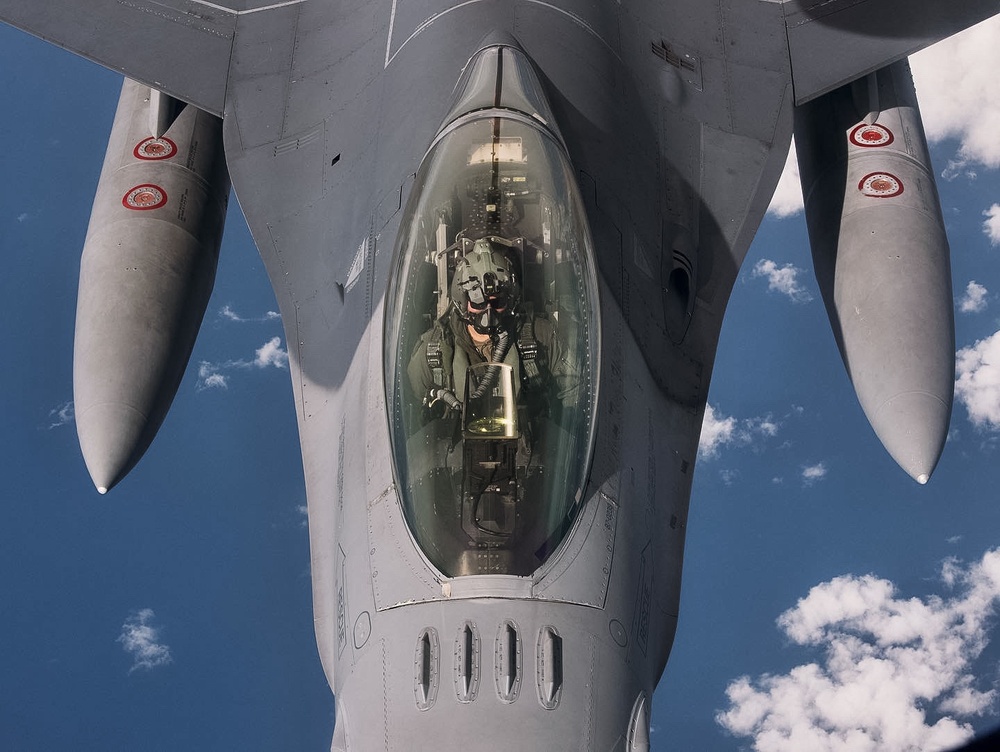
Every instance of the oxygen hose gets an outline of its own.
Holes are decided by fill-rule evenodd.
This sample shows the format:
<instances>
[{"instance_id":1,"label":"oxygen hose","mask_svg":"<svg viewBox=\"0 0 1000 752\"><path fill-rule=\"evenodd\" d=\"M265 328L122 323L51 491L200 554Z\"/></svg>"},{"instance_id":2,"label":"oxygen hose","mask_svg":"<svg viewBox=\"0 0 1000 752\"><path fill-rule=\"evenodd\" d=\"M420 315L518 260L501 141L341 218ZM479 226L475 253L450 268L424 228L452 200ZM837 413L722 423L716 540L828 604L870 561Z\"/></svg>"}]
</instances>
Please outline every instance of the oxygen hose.
<instances>
[{"instance_id":1,"label":"oxygen hose","mask_svg":"<svg viewBox=\"0 0 1000 752\"><path fill-rule=\"evenodd\" d=\"M477 399L481 397L496 384L500 371L500 367L503 363L510 348L510 336L508 332L504 331L498 335L491 361L486 373L475 391L470 398ZM431 406L438 401L443 401L452 409L461 411L463 405L452 391L447 389L433 389L429 391L426 404Z\"/></svg>"},{"instance_id":2,"label":"oxygen hose","mask_svg":"<svg viewBox=\"0 0 1000 752\"><path fill-rule=\"evenodd\" d=\"M503 364L510 346L510 336L508 331L504 330L498 336L494 347L492 359L485 375L470 399L477 399L481 397L496 384L501 370L499 366Z\"/></svg>"}]
</instances>

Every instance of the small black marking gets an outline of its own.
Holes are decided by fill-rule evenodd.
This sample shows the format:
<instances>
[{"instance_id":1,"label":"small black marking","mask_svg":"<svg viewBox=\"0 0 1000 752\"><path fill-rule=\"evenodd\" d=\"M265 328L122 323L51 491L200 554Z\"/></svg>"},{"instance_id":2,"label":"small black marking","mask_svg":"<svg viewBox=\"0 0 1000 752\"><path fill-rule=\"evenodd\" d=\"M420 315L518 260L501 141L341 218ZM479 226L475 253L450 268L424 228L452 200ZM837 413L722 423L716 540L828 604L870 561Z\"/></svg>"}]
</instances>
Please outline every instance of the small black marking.
<instances>
[{"instance_id":1,"label":"small black marking","mask_svg":"<svg viewBox=\"0 0 1000 752\"><path fill-rule=\"evenodd\" d=\"M679 54L672 49L665 41L662 40L658 43L652 41L652 53L659 58L673 67L690 71L695 71L695 64L688 56Z\"/></svg>"}]
</instances>

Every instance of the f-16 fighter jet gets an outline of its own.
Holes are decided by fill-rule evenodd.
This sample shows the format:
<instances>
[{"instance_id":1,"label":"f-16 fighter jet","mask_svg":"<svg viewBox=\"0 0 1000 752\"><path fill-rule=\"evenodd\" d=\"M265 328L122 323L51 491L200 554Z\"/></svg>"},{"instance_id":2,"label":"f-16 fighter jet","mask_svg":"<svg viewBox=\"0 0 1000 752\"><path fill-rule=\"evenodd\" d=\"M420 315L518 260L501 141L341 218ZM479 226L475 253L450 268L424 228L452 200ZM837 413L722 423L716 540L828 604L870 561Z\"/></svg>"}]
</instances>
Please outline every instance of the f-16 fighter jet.
<instances>
[{"instance_id":1,"label":"f-16 fighter jet","mask_svg":"<svg viewBox=\"0 0 1000 752\"><path fill-rule=\"evenodd\" d=\"M112 490L148 449L174 397L211 293L231 185L269 272L285 326L306 481L317 644L337 708L332 750L648 750L650 697L665 667L675 632L692 473L720 329L730 292L795 137L816 272L836 340L864 411L891 457L920 484L929 480L944 445L953 398L954 342L948 244L906 56L998 12L996 0L688 0L618 3L577 0L46 0L0 0L0 19L126 75L81 261L73 388L80 445L98 491Z\"/></svg>"}]
</instances>

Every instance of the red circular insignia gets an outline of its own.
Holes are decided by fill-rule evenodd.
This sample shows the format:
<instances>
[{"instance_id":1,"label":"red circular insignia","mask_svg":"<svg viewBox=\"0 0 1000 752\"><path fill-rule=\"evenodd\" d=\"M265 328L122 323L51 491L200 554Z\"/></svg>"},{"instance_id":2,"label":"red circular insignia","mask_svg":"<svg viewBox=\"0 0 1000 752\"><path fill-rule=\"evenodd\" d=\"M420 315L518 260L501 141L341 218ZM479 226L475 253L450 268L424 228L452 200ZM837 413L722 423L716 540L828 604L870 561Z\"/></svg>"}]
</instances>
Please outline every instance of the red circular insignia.
<instances>
[{"instance_id":1,"label":"red circular insignia","mask_svg":"<svg viewBox=\"0 0 1000 752\"><path fill-rule=\"evenodd\" d=\"M863 147L874 147L885 146L894 142L894 137L891 131L886 127L876 124L861 124L853 129L850 134L849 138L852 144Z\"/></svg>"},{"instance_id":2,"label":"red circular insignia","mask_svg":"<svg viewBox=\"0 0 1000 752\"><path fill-rule=\"evenodd\" d=\"M164 137L158 138L149 138L144 140L137 144L133 152L134 156L139 159L146 160L159 160L166 159L174 155L177 150L176 144L168 138Z\"/></svg>"},{"instance_id":3,"label":"red circular insignia","mask_svg":"<svg viewBox=\"0 0 1000 752\"><path fill-rule=\"evenodd\" d=\"M165 191L161 187L151 184L142 184L134 187L127 192L121 201L126 208L136 210L149 210L158 208L164 205L167 201L167 196Z\"/></svg>"},{"instance_id":4,"label":"red circular insignia","mask_svg":"<svg viewBox=\"0 0 1000 752\"><path fill-rule=\"evenodd\" d=\"M903 191L903 184L897 177L889 173L884 173L880 172L867 174L858 184L858 189L865 195L871 197L894 197L900 195Z\"/></svg>"}]
</instances>

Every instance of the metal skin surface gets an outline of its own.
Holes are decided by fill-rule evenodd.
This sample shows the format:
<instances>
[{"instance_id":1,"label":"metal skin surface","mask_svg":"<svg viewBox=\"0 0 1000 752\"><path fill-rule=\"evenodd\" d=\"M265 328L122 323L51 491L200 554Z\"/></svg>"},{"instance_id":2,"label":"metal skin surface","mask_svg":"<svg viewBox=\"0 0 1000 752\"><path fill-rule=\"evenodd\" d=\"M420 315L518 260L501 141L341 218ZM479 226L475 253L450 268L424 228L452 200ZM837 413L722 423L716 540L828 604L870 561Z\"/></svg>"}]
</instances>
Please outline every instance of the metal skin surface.
<instances>
[{"instance_id":1,"label":"metal skin surface","mask_svg":"<svg viewBox=\"0 0 1000 752\"><path fill-rule=\"evenodd\" d=\"M333 750L647 750L650 698L663 670L675 632L691 480L719 331L734 280L776 185L792 135L794 107L994 13L990 2L944 7L935 0L907 2L905 35L884 28L886 0L592 3L579 0L387 1L134 0L93 6L109 30L107 58L101 56L101 30L60 23L58 5L75 19L74 2L0 1L0 17L156 86L143 61L131 71L122 50L159 32L177 48L162 51L171 93L223 115L225 154L235 191L275 288L287 337L307 490L317 645L338 708ZM430 565L404 521L392 458L384 356L385 309L392 259L417 170L445 119L458 116L455 86L473 55L488 45L516 45L532 63L573 170L593 242L600 301L596 432L578 512L558 549L530 576L484 575L448 578ZM207 51L205 76L192 72L191 51ZM222 74L215 62L228 41L228 70Z\"/></svg>"},{"instance_id":2,"label":"metal skin surface","mask_svg":"<svg viewBox=\"0 0 1000 752\"><path fill-rule=\"evenodd\" d=\"M954 391L954 323L948 243L911 75L905 60L797 108L795 133L815 270L839 349L863 409L884 446L902 468L917 481L925 484L936 466L947 436Z\"/></svg>"},{"instance_id":3,"label":"metal skin surface","mask_svg":"<svg viewBox=\"0 0 1000 752\"><path fill-rule=\"evenodd\" d=\"M609 750L643 745L646 710L632 723L633 708L646 708L668 656L676 625L684 535L693 467L715 345L730 287L784 162L792 125L786 54L769 49L759 60L751 40L782 37L780 8L769 4L742 19L746 37L703 51L701 87L710 89L755 80L760 107L742 112L729 102L699 97L698 89L651 49L662 39L639 18L606 7L484 3L477 5L382 9L363 4L344 10L345 28L332 29L326 13L312 3L288 10L288 27L251 17L239 32L273 50L294 25L299 31L281 119L260 118L260 86L283 61L235 56L224 128L233 184L275 285L289 341L308 495L317 643L338 704L334 749L495 749L499 743L518 749ZM582 511L558 552L533 576L445 578L430 567L410 537L401 512L392 465L383 374L383 297L411 178L450 108L462 69L484 43L484 30L516 40L535 64L577 176L597 254L602 349L596 437ZM544 707L536 645L546 627L561 636L562 686L558 705ZM480 686L474 701L463 702L456 681L459 634L467 623L479 634ZM521 688L513 701L501 691L506 624L514 625L521 650ZM382 30L335 68L329 62L330 36L355 34L354 25ZM420 642L433 629L439 649L429 658L428 686L437 685L434 704L420 698ZM664 295L679 252L696 250L697 278L673 277L678 304ZM722 23L716 8L677 17L685 29ZM263 171L289 179L262 183L255 178ZM666 336L668 310L677 341ZM665 107L664 89L676 104Z\"/></svg>"},{"instance_id":4,"label":"metal skin surface","mask_svg":"<svg viewBox=\"0 0 1000 752\"><path fill-rule=\"evenodd\" d=\"M84 458L95 486L103 494L127 474L145 452L168 411L187 364L213 287L230 185L223 160L220 121L207 113L164 97L157 103L147 86L125 80L97 192L81 262L74 351L74 395L77 429Z\"/></svg>"}]
</instances>

